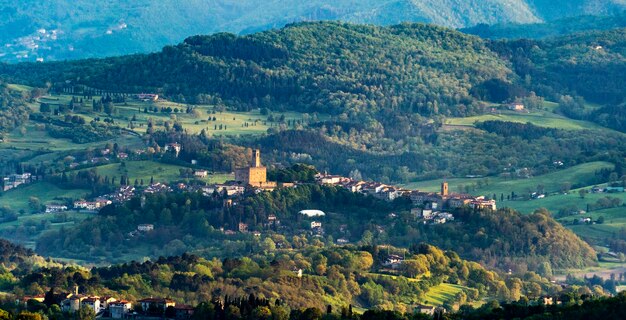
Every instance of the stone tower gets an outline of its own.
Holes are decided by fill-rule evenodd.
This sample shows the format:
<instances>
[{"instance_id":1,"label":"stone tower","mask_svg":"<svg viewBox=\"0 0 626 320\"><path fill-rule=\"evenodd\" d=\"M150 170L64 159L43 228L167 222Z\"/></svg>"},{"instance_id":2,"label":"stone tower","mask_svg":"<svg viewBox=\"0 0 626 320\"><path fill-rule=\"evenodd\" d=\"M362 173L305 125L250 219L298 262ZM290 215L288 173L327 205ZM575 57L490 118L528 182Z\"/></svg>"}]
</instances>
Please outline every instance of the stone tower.
<instances>
[{"instance_id":1,"label":"stone tower","mask_svg":"<svg viewBox=\"0 0 626 320\"><path fill-rule=\"evenodd\" d=\"M253 150L252 163L252 167L259 168L257 167L261 167L261 153L259 149L255 149Z\"/></svg>"},{"instance_id":2,"label":"stone tower","mask_svg":"<svg viewBox=\"0 0 626 320\"><path fill-rule=\"evenodd\" d=\"M441 185L441 196L444 197L448 196L449 192L448 182L443 182Z\"/></svg>"}]
</instances>

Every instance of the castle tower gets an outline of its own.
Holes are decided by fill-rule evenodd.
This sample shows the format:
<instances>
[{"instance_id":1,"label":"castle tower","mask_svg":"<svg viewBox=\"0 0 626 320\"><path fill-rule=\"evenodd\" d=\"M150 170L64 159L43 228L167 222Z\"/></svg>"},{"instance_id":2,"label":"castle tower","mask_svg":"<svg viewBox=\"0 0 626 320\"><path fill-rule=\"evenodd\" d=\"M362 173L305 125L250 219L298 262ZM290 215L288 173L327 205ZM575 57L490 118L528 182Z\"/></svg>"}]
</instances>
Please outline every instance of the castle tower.
<instances>
[{"instance_id":1,"label":"castle tower","mask_svg":"<svg viewBox=\"0 0 626 320\"><path fill-rule=\"evenodd\" d=\"M261 157L260 153L261 153L259 149L255 149L253 150L252 161L253 165L251 166L256 168L261 167Z\"/></svg>"},{"instance_id":2,"label":"castle tower","mask_svg":"<svg viewBox=\"0 0 626 320\"><path fill-rule=\"evenodd\" d=\"M441 196L444 197L448 196L449 192L448 182L443 182L441 185Z\"/></svg>"}]
</instances>

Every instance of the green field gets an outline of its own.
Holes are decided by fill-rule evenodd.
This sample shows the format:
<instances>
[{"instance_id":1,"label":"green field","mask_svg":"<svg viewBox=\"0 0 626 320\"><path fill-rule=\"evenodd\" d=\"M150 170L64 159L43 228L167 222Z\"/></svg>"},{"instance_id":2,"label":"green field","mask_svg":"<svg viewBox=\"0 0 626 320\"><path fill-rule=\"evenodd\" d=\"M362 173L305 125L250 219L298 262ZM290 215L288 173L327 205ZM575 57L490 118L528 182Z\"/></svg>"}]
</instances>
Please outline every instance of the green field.
<instances>
[{"instance_id":1,"label":"green field","mask_svg":"<svg viewBox=\"0 0 626 320\"><path fill-rule=\"evenodd\" d=\"M131 147L137 146L141 146L141 142L139 138L129 134L125 134L120 137L115 139L98 142L79 144L74 143L67 139L59 139L51 137L42 126L32 123L28 123L22 127L26 129L25 133L21 133L19 128L9 133L5 138L5 142L0 144L0 148L10 148L40 151L63 151L101 147L105 146L109 142Z\"/></svg>"},{"instance_id":2,"label":"green field","mask_svg":"<svg viewBox=\"0 0 626 320\"><path fill-rule=\"evenodd\" d=\"M450 118L446 119L445 124L449 126L469 127L473 127L476 122L479 122L491 120L496 120L523 123L529 122L535 125L543 127L571 130L596 129L610 130L590 122L575 120L556 114L547 107L548 111L534 111L529 113L510 111L499 111L495 114L486 114L478 116L458 118Z\"/></svg>"},{"instance_id":3,"label":"green field","mask_svg":"<svg viewBox=\"0 0 626 320\"><path fill-rule=\"evenodd\" d=\"M499 207L509 207L524 213L530 213L539 208L545 208L554 213L567 206L575 206L582 210L586 209L587 204L594 204L598 199L609 196L610 197L619 198L626 202L626 193L620 193L608 194L604 193L594 194L587 194L583 199L579 196L578 192L574 191L567 194L549 195L542 199L537 199L525 201L506 201L503 203L499 204Z\"/></svg>"},{"instance_id":4,"label":"green field","mask_svg":"<svg viewBox=\"0 0 626 320\"><path fill-rule=\"evenodd\" d=\"M180 176L180 169L185 169L186 167L176 165L166 164L150 161L126 161L128 162L108 164L96 167L98 174L102 176L117 177L119 182L119 177L126 174L132 184L135 179L144 181L144 184L148 184L153 177L155 182L168 183L172 181L186 180ZM199 179L209 183L222 183L228 180L232 180L234 176L230 174L222 173L210 174L205 178Z\"/></svg>"},{"instance_id":5,"label":"green field","mask_svg":"<svg viewBox=\"0 0 626 320\"><path fill-rule=\"evenodd\" d=\"M543 185L546 193L552 193L559 192L562 184L566 182L573 184L579 184L588 185L587 181L592 180L596 171L605 168L614 168L613 164L606 162L591 162L582 164L543 175L533 177L526 179L505 179L501 177L465 178L457 178L445 179L449 184L451 192L462 192L459 186L475 185L482 184L481 187L477 187L472 193L476 195L491 195L495 194L499 197L503 192L505 196L514 192L519 195L525 194L536 191L538 185ZM405 188L427 191L439 191L443 179L432 180L417 182L404 185Z\"/></svg>"},{"instance_id":6,"label":"green field","mask_svg":"<svg viewBox=\"0 0 626 320\"><path fill-rule=\"evenodd\" d=\"M558 220L560 222L569 228L582 238L592 242L600 241L608 237L617 232L621 229L626 227L626 207L620 207L595 211L594 211L581 215L565 217ZM583 217L590 217L595 221L600 217L604 217L605 221L603 224L573 224L573 220L579 219ZM626 196L621 197L626 199Z\"/></svg>"},{"instance_id":7,"label":"green field","mask_svg":"<svg viewBox=\"0 0 626 320\"><path fill-rule=\"evenodd\" d=\"M198 111L194 114L184 113L189 105L162 100L156 102L135 100L129 97L125 103L115 103L115 112L111 115L93 112L91 100L84 102L84 107L76 107L75 113L90 121L96 117L104 118L109 117L113 118L119 126L126 128L133 118L135 117L133 130L139 133L146 133L148 120L152 119L156 129L162 129L166 121L171 123L178 122L182 124L184 129L191 133L198 133L204 129L210 135L242 135L266 133L268 129L279 126L278 118L284 117L285 122L292 120L300 120L304 123L317 119L322 119L327 116L315 115L310 116L295 112L271 112L276 121L268 121L269 115L262 115L258 109L249 112L217 111L214 105L196 105L192 106ZM70 95L57 95L53 96L46 96L38 99L39 102L44 102L54 105L59 104L68 105L71 99ZM181 111L169 113L153 112L144 113L145 109L155 107L177 109ZM97 100L101 97L93 97ZM215 122L211 119L215 117Z\"/></svg>"},{"instance_id":8,"label":"green field","mask_svg":"<svg viewBox=\"0 0 626 320\"><path fill-rule=\"evenodd\" d=\"M25 85L15 84L7 84L7 86L9 89L21 92L29 92L34 88Z\"/></svg>"},{"instance_id":9,"label":"green field","mask_svg":"<svg viewBox=\"0 0 626 320\"><path fill-rule=\"evenodd\" d=\"M455 300L455 295L463 291L466 287L458 285L444 283L434 287L431 287L424 297L423 300L424 304L435 306L441 306L447 302L451 302Z\"/></svg>"},{"instance_id":10,"label":"green field","mask_svg":"<svg viewBox=\"0 0 626 320\"><path fill-rule=\"evenodd\" d=\"M144 146L141 140L138 136L128 134L124 134L113 139L91 143L77 144L68 139L59 139L51 137L47 132L42 124L39 124L29 121L20 128L14 130L4 136L4 141L0 143L0 161L19 161L34 164L38 164L42 162L53 162L63 157L72 151L83 151L90 148L102 148L108 143L115 143L130 148L140 148Z\"/></svg>"},{"instance_id":11,"label":"green field","mask_svg":"<svg viewBox=\"0 0 626 320\"><path fill-rule=\"evenodd\" d=\"M0 200L0 206L5 206L17 211L24 210L26 213L30 211L28 204L29 198L32 196L39 198L43 204L55 202L55 199L62 198L68 198L77 199L85 196L90 191L79 189L69 189L71 190L62 189L52 184L45 182L36 182L31 184L20 186L17 188L1 193Z\"/></svg>"}]
</instances>

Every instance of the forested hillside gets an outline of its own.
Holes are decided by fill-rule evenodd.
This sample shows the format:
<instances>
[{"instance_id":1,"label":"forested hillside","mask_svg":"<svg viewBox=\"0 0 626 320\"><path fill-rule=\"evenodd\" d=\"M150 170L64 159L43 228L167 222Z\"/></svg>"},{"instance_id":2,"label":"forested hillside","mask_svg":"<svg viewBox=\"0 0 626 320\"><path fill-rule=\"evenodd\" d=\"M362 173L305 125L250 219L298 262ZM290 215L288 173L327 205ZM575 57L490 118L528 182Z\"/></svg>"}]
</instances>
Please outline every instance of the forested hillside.
<instances>
[{"instance_id":1,"label":"forested hillside","mask_svg":"<svg viewBox=\"0 0 626 320\"><path fill-rule=\"evenodd\" d=\"M618 104L624 102L626 93L622 90L625 81L624 77L626 64L626 34L623 29L605 31L598 31L578 34L541 41L526 40L493 42L490 47L502 56L512 62L517 73L520 77L527 78L537 93L546 96L559 92L569 92L573 95L579 95L590 101L602 104Z\"/></svg>"},{"instance_id":2,"label":"forested hillside","mask_svg":"<svg viewBox=\"0 0 626 320\"><path fill-rule=\"evenodd\" d=\"M459 289L456 294L446 304L447 308L488 298L515 301L523 297L537 299L539 295L556 293L558 288L545 279L531 272L512 275L500 274L484 268L477 263L464 260L452 251L445 251L423 243L410 251L391 247L381 248L374 246L335 246L325 247L318 244L307 244L304 248L290 249L268 249L249 253L244 257L217 259L206 259L195 255L187 254L138 262L134 261L86 270L71 266L45 268L34 270L7 283L7 289L30 295L78 290L82 294L96 295L105 294L134 301L147 296L166 296L180 303L195 304L240 296L255 296L265 299L280 300L286 309L324 308L328 305L337 309L351 305L368 308L378 308L403 312L410 310L416 302L428 303L430 289L443 285ZM408 257L397 270L392 270L383 266L390 251ZM59 303L50 298L48 305Z\"/></svg>"},{"instance_id":3,"label":"forested hillside","mask_svg":"<svg viewBox=\"0 0 626 320\"><path fill-rule=\"evenodd\" d=\"M109 1L105 3L85 1L16 1L2 0L0 4L0 61L34 61L39 58L45 61L109 56L158 50L162 46L179 42L190 35L220 32L249 33L282 27L288 23L316 20L334 20L381 25L387 25L405 22L427 22L450 27L467 27L482 23L528 23L546 21L571 16L609 14L624 10L626 6L619 0L601 1L587 0L569 1L509 0L468 0L464 1L446 0L431 0L423 1L407 0L361 1L347 0L331 1L324 0L304 1L265 1L247 0L241 1L213 0L209 1L193 0L183 2L171 0Z\"/></svg>"},{"instance_id":4,"label":"forested hillside","mask_svg":"<svg viewBox=\"0 0 626 320\"><path fill-rule=\"evenodd\" d=\"M445 130L443 117L462 117L500 111L503 104L519 99L530 112L544 111L544 99L559 102L558 113L623 131L624 72L626 39L621 29L581 34L546 40L488 41L448 29L418 24L405 24L388 27L366 26L332 22L296 23L283 29L239 37L228 34L190 37L179 45L167 47L158 53L104 59L36 64L0 65L0 74L13 81L44 87L49 84L53 92L69 90L79 95L92 95L95 88L112 92L156 92L172 100L239 110L260 110L273 120L271 113L291 110L309 113L302 118L309 124L306 130L280 125L270 130L267 137L245 139L244 144L277 150L269 156L276 162L293 163L294 155L301 154L320 169L347 175L357 169L367 179L404 182L445 176L498 175L508 170L527 167L539 174L550 171L556 158L571 166L582 162L602 160L614 162L618 157L625 137L608 131L583 131L573 135L567 130L557 130L547 135L536 132L535 137L520 142L514 137L471 130L462 132ZM311 122L318 114L331 114L330 120ZM599 103L599 108L588 108L587 101ZM197 159L201 152L193 152L188 160ZM477 147L485 151L473 152Z\"/></svg>"},{"instance_id":5,"label":"forested hillside","mask_svg":"<svg viewBox=\"0 0 626 320\"><path fill-rule=\"evenodd\" d=\"M97 217L88 219L76 226L50 232L40 238L36 248L40 254L98 261L109 261L122 258L121 254L158 256L198 251L222 257L242 254L248 250L256 250L241 242L245 237L228 236L218 230L222 227L236 231L240 222L246 223L251 230L269 231L266 222L271 214L281 220L280 238L273 238L284 246L298 248L303 244L290 235L298 235L308 228L310 222L297 212L309 208L317 208L334 214L323 220L327 235L335 239L343 237L366 244L391 244L401 246L427 241L446 249L458 251L462 257L505 270L512 269L518 271L539 270L545 262L556 268L586 267L596 264L595 252L571 232L560 225L545 212L529 215L522 215L509 209L491 213L460 210L455 213L459 222L438 226L423 225L410 216L410 199L403 198L391 203L354 193L342 188L303 185L293 189L283 189L247 197L233 208L222 208L223 198L217 195L207 197L192 193L146 196L142 201L137 197L122 205L111 205L102 209ZM128 236L142 223L154 224L157 228L152 232L138 237ZM402 218L388 219L390 213L400 213ZM385 226L381 232L376 226Z\"/></svg>"},{"instance_id":6,"label":"forested hillside","mask_svg":"<svg viewBox=\"0 0 626 320\"><path fill-rule=\"evenodd\" d=\"M0 81L0 132L5 132L13 129L17 127L27 120L30 112L29 108L25 106L25 97L19 92L10 89L4 82Z\"/></svg>"},{"instance_id":7,"label":"forested hillside","mask_svg":"<svg viewBox=\"0 0 626 320\"><path fill-rule=\"evenodd\" d=\"M469 91L475 86L492 79L509 82L514 80L514 76L507 66L477 38L447 29L417 24L380 27L328 22L295 24L280 30L239 37L228 34L190 37L177 46L166 47L159 53L98 60L87 60L65 63L7 65L0 67L0 73L16 80L25 80L34 85L43 86L47 81L58 84L69 80L96 88L122 92L159 91L176 99L194 103L216 96L231 102L241 109L268 107L275 109L295 109L308 112L320 112L357 117L367 114L374 115L384 109L386 113L398 111L434 115L438 114L465 115L480 112L481 106L474 103Z\"/></svg>"}]
</instances>

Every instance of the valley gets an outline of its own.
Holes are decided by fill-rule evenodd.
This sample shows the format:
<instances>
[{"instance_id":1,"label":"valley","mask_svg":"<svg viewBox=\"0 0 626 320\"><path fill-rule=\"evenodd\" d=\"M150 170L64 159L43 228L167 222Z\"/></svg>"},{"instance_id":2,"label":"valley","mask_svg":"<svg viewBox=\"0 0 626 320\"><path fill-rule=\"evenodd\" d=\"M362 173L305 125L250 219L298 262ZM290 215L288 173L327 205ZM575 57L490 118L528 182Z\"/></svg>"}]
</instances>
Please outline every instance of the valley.
<instances>
[{"instance_id":1,"label":"valley","mask_svg":"<svg viewBox=\"0 0 626 320\"><path fill-rule=\"evenodd\" d=\"M0 266L0 288L12 301L0 297L0 320L5 309L12 315L28 312L50 319L112 317L115 308L84 306L105 296L118 298L122 314L171 318L227 320L373 320L379 316L395 320L479 318L493 312L530 306L547 314L595 302L597 307L621 301L626 274L626 152L625 101L626 39L623 30L610 27L596 31L518 40L481 38L440 26L411 23L382 26L341 22L310 21L241 36L224 33L192 36L153 53L60 62L0 64L0 238ZM540 1L509 2L541 22L552 8ZM346 17L357 14L337 3L332 16ZM419 4L393 2L388 5L422 10ZM484 18L465 15L459 25ZM132 24L111 33L134 31Z\"/></svg>"}]
</instances>

